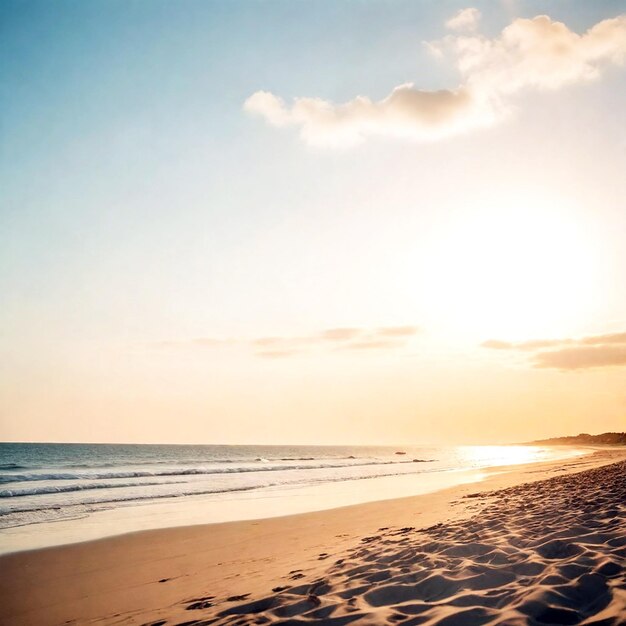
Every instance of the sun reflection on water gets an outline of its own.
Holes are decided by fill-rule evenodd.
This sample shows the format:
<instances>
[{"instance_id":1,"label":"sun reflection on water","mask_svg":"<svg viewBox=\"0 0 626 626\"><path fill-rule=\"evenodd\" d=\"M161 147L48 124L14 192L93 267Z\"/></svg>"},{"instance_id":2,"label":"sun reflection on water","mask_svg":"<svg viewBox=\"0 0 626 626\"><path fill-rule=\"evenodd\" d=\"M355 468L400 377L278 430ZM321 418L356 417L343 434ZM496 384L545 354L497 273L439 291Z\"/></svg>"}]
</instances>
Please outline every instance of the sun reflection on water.
<instances>
[{"instance_id":1,"label":"sun reflection on water","mask_svg":"<svg viewBox=\"0 0 626 626\"><path fill-rule=\"evenodd\" d=\"M458 448L460 458L465 464L475 467L515 465L535 462L543 460L548 460L553 456L551 448L539 446L511 445L493 445L489 446L463 446Z\"/></svg>"}]
</instances>

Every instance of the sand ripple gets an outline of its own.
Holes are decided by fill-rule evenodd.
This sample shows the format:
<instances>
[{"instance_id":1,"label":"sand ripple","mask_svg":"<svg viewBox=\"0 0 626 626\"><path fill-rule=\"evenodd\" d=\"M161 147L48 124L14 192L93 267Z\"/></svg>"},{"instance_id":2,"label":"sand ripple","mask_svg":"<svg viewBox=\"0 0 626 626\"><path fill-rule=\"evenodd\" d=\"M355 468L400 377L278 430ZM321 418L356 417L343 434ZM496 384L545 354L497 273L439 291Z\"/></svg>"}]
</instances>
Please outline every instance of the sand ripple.
<instances>
[{"instance_id":1,"label":"sand ripple","mask_svg":"<svg viewBox=\"0 0 626 626\"><path fill-rule=\"evenodd\" d=\"M239 601L212 599L203 606L200 598L186 608L198 610L197 617L185 623L197 626L207 624L274 624L289 625L317 623L327 625L388 624L444 626L583 624L598 626L626 625L626 461L609 466L489 493L471 494L484 504L481 512L472 519L419 530L408 528L383 528L340 555L320 554L331 563L323 577L309 580L305 572L297 571L285 575L285 583L264 597Z\"/></svg>"}]
</instances>

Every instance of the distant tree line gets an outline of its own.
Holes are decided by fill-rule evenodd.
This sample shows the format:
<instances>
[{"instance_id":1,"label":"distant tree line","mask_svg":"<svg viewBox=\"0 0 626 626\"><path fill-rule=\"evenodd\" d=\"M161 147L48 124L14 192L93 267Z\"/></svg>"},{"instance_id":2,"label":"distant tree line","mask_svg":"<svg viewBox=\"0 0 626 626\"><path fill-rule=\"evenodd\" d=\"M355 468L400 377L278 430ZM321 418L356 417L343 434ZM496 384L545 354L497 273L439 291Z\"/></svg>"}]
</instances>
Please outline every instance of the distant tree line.
<instances>
[{"instance_id":1,"label":"distant tree line","mask_svg":"<svg viewBox=\"0 0 626 626\"><path fill-rule=\"evenodd\" d=\"M558 445L577 444L588 444L595 445L599 444L608 445L626 445L626 432L608 432L603 434L593 435L586 433L581 433L575 436L569 436L546 439L532 442L534 444Z\"/></svg>"}]
</instances>

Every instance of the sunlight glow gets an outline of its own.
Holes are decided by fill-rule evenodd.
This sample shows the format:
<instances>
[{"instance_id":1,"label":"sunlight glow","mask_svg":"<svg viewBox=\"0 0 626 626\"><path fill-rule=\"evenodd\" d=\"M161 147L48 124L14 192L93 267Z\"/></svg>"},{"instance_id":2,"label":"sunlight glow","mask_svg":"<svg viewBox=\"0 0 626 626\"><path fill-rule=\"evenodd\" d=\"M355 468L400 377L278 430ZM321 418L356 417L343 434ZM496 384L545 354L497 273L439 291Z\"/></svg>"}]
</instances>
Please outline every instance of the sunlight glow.
<instances>
[{"instance_id":1,"label":"sunlight glow","mask_svg":"<svg viewBox=\"0 0 626 626\"><path fill-rule=\"evenodd\" d=\"M472 446L459 448L459 452L462 460L471 466L477 466L481 467L488 466L499 466L514 465L535 462L549 457L549 449L544 447L534 446L525 446L505 445L503 446Z\"/></svg>"},{"instance_id":2,"label":"sunlight glow","mask_svg":"<svg viewBox=\"0 0 626 626\"><path fill-rule=\"evenodd\" d=\"M462 328L468 333L525 337L540 336L554 328L563 329L579 320L593 304L597 266L597 247L582 222L575 222L572 217L549 206L529 203L503 209L468 212L464 219L454 224L448 224L421 257L424 287L428 296L425 303L441 327Z\"/></svg>"}]
</instances>

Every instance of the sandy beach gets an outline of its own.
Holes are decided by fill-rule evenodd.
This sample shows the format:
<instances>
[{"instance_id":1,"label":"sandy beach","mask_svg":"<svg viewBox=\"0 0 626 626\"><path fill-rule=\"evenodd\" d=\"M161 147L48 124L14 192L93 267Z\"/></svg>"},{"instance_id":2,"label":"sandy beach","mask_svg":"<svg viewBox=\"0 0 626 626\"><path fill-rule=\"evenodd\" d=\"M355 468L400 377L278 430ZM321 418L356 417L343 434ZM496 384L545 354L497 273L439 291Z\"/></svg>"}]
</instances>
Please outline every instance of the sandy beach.
<instances>
[{"instance_id":1,"label":"sandy beach","mask_svg":"<svg viewBox=\"0 0 626 626\"><path fill-rule=\"evenodd\" d=\"M350 626L626 626L626 1L210 0L0 0L0 574L0 626Z\"/></svg>"},{"instance_id":2,"label":"sandy beach","mask_svg":"<svg viewBox=\"0 0 626 626\"><path fill-rule=\"evenodd\" d=\"M467 484L431 494L271 519L144 531L96 541L1 556L0 624L260 624L264 623L379 624L619 624L626 623L626 449L606 449L572 460L497 468L481 483Z\"/></svg>"}]
</instances>

